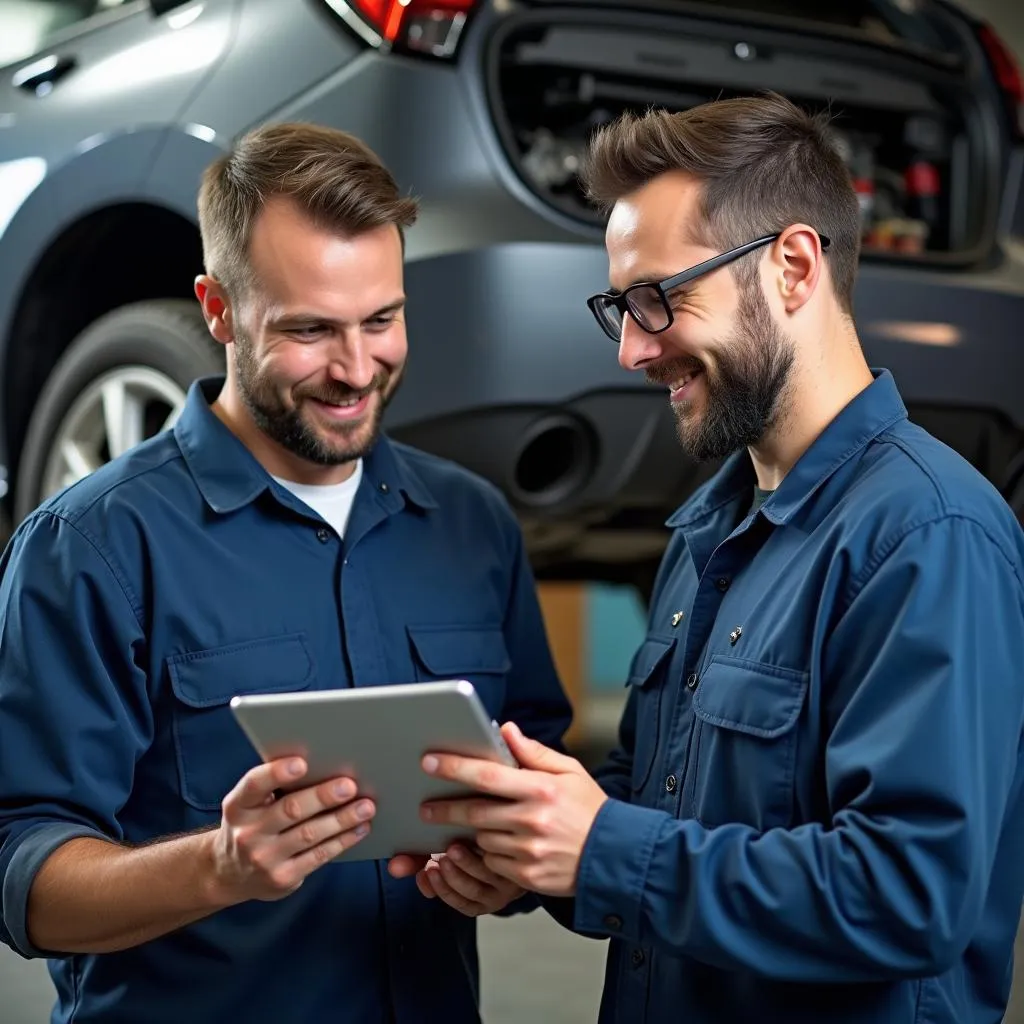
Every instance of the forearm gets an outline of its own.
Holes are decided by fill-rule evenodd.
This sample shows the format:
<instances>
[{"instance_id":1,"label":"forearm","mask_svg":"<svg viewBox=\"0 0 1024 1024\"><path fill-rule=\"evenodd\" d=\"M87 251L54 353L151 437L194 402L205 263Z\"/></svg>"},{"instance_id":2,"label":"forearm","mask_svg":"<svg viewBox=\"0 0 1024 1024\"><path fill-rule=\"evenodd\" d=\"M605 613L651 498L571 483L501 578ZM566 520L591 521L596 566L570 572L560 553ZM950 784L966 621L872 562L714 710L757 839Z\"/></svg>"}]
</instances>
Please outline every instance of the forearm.
<instances>
[{"instance_id":1,"label":"forearm","mask_svg":"<svg viewBox=\"0 0 1024 1024\"><path fill-rule=\"evenodd\" d=\"M910 853L904 857L884 842L885 823L870 824L843 823L827 831L815 825L760 834L739 824L708 830L694 820L678 821L659 811L608 803L585 852L577 895L576 928L624 938L729 969L745 969L780 980L825 983L871 982L936 974L958 955L972 928L983 895L982 872L969 869L954 883L962 866L945 866L938 846L924 833L905 832Z\"/></svg>"},{"instance_id":2,"label":"forearm","mask_svg":"<svg viewBox=\"0 0 1024 1024\"><path fill-rule=\"evenodd\" d=\"M133 849L92 838L75 838L57 849L41 866L30 889L28 903L28 932L33 945L42 950L64 953L107 953L131 948L162 936L201 919L233 903L215 882L211 842L213 832L205 831Z\"/></svg>"}]
</instances>

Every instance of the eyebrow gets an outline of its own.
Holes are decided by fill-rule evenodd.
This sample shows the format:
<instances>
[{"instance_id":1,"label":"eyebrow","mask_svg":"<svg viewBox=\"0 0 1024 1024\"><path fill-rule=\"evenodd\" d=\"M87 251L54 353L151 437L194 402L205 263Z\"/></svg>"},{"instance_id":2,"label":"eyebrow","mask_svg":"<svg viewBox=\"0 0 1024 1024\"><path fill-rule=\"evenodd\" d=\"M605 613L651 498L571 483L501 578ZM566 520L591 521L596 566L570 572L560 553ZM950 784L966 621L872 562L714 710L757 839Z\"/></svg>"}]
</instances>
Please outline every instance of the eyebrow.
<instances>
[{"instance_id":1,"label":"eyebrow","mask_svg":"<svg viewBox=\"0 0 1024 1024\"><path fill-rule=\"evenodd\" d=\"M629 288L639 284L651 284L658 283L675 275L678 271L665 274L658 273L654 274L637 275L621 290L614 287L609 287L608 293L614 295L619 295Z\"/></svg>"},{"instance_id":2,"label":"eyebrow","mask_svg":"<svg viewBox=\"0 0 1024 1024\"><path fill-rule=\"evenodd\" d=\"M268 318L269 323L275 327L308 325L313 324L337 324L342 323L335 318L309 311L301 311L291 312L271 309ZM383 316L400 310L406 305L407 299L403 297L381 307L363 318L362 322Z\"/></svg>"}]
</instances>

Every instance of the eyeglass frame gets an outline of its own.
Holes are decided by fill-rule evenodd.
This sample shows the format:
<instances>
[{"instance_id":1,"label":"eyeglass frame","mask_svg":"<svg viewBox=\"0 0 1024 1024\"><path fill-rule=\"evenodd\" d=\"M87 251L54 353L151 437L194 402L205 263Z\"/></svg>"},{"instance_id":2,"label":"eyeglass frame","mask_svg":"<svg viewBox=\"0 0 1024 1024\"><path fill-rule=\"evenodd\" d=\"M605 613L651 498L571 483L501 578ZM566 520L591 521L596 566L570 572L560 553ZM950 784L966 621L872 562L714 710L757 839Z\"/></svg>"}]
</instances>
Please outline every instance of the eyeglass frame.
<instances>
[{"instance_id":1,"label":"eyeglass frame","mask_svg":"<svg viewBox=\"0 0 1024 1024\"><path fill-rule=\"evenodd\" d=\"M646 333L656 335L668 330L674 322L674 313L668 300L668 293L680 287L735 261L753 251L778 239L783 232L777 232L743 244L660 281L637 282L620 292L604 292L593 295L587 299L587 304L603 333L617 344L621 344L621 327L627 315ZM641 288L654 289L665 312L667 321L663 327L652 329L644 326L629 306L628 297L630 293ZM618 309L622 317L618 335L613 337L598 308L598 303L602 301ZM818 233L822 251L826 251L831 243L829 237Z\"/></svg>"}]
</instances>

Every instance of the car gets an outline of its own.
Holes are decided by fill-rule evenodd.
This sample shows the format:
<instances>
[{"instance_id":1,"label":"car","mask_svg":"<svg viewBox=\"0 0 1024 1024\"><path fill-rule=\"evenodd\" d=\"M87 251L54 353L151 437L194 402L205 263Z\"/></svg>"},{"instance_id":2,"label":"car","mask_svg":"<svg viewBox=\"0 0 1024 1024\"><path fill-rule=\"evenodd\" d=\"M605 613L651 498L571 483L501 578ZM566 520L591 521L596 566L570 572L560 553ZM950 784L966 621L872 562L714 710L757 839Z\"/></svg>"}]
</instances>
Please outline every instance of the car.
<instances>
[{"instance_id":1,"label":"car","mask_svg":"<svg viewBox=\"0 0 1024 1024\"><path fill-rule=\"evenodd\" d=\"M828 108L861 202L865 246L854 308L870 363L891 368L914 418L968 458L1024 514L1024 125L1022 80L1009 50L989 25L939 0L444 0L0 0L0 462L5 510L15 524L43 499L175 421L190 381L223 366L190 294L202 261L195 204L200 172L243 132L266 121L307 120L347 129L370 143L422 206L407 242L411 351L406 382L387 412L390 436L463 463L501 488L522 522L532 563L540 579L605 581L648 590L667 539L664 519L714 468L683 457L666 395L622 370L584 302L608 283L602 219L581 192L577 172L590 132L627 109L682 109L716 97L777 91L813 110Z\"/></svg>"}]
</instances>

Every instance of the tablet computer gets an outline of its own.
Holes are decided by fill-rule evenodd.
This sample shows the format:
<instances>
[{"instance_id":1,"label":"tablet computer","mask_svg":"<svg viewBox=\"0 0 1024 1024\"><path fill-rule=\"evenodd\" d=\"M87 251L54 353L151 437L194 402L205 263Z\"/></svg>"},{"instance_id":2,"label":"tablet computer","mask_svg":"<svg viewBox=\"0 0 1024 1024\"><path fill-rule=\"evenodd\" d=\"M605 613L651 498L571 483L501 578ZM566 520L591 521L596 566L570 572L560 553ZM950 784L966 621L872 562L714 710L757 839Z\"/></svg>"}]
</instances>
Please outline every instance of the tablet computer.
<instances>
[{"instance_id":1,"label":"tablet computer","mask_svg":"<svg viewBox=\"0 0 1024 1024\"><path fill-rule=\"evenodd\" d=\"M308 771L296 788L303 788L332 777L345 776L356 780L360 796L373 797L377 807L369 835L335 859L344 862L388 858L398 853L427 854L441 853L454 841L468 838L464 829L421 821L418 808L425 800L468 795L465 787L426 775L421 766L422 756L430 751L456 753L516 766L497 725L491 720L471 683L463 680L445 681L332 690L235 696L230 705L238 722L263 761L299 755L308 763Z\"/></svg>"}]
</instances>

